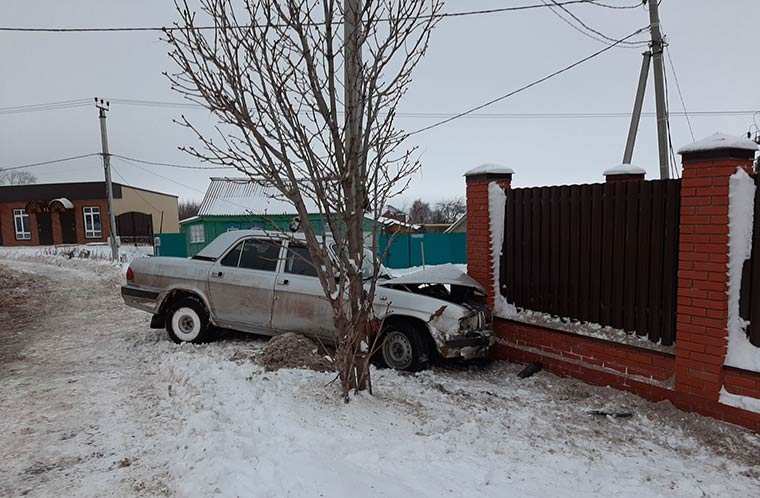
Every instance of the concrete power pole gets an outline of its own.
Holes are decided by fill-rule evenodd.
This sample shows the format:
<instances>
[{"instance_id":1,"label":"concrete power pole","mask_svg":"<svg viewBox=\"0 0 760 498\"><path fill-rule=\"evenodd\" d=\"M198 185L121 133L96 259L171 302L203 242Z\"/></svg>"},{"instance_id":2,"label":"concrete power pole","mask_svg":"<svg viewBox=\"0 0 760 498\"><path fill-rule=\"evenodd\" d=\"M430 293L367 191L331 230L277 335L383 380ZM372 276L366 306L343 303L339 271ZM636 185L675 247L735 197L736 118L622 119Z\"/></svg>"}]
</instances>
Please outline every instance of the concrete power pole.
<instances>
[{"instance_id":1,"label":"concrete power pole","mask_svg":"<svg viewBox=\"0 0 760 498\"><path fill-rule=\"evenodd\" d=\"M651 31L651 47L654 76L656 104L657 124L660 173L661 180L669 178L668 137L668 118L665 103L664 69L663 62L663 55L664 45L661 32L657 0L648 0Z\"/></svg>"},{"instance_id":2,"label":"concrete power pole","mask_svg":"<svg viewBox=\"0 0 760 498\"><path fill-rule=\"evenodd\" d=\"M652 54L650 50L643 54L643 58L638 87L627 140L623 160L623 164L631 164L632 157L638 130L643 104Z\"/></svg>"},{"instance_id":3,"label":"concrete power pole","mask_svg":"<svg viewBox=\"0 0 760 498\"><path fill-rule=\"evenodd\" d=\"M110 155L108 146L108 142L106 122L106 113L110 107L110 103L101 99L95 98L96 106L99 110L99 114L101 138L103 162L107 194L109 222L110 242L112 256L112 260L119 261L119 253L117 237L117 232L113 207L113 191L110 167Z\"/></svg>"}]
</instances>

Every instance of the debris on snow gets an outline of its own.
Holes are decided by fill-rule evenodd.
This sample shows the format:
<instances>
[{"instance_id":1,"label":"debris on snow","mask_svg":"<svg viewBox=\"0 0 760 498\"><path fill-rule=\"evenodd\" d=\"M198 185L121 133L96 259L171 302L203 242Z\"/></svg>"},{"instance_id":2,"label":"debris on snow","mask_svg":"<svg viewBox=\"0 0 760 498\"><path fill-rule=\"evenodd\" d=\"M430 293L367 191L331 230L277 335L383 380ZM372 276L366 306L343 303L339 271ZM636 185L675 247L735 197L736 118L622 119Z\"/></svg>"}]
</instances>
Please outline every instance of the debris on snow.
<instances>
[{"instance_id":1,"label":"debris on snow","mask_svg":"<svg viewBox=\"0 0 760 498\"><path fill-rule=\"evenodd\" d=\"M532 376L541 371L543 367L540 363L530 363L522 370L517 374L518 378L524 379Z\"/></svg>"},{"instance_id":2,"label":"debris on snow","mask_svg":"<svg viewBox=\"0 0 760 498\"><path fill-rule=\"evenodd\" d=\"M491 182L489 185L489 212L490 230L492 254L492 271L494 291L494 315L503 318L514 318L517 314L517 310L513 304L507 302L501 292L500 285L500 265L503 246L506 202L506 194L503 188L499 186L497 182Z\"/></svg>"},{"instance_id":3,"label":"debris on snow","mask_svg":"<svg viewBox=\"0 0 760 498\"><path fill-rule=\"evenodd\" d=\"M262 349L260 354L256 356L256 361L270 371L286 368L304 368L321 372L335 370L332 361L320 352L320 347L312 340L304 336L293 333L286 333L274 337L267 342Z\"/></svg>"},{"instance_id":4,"label":"debris on snow","mask_svg":"<svg viewBox=\"0 0 760 498\"><path fill-rule=\"evenodd\" d=\"M738 168L736 173L731 176L729 182L729 233L728 306L728 346L725 364L733 367L760 372L760 349L750 343L746 333L747 322L741 318L739 308L743 267L746 260L750 258L752 247L755 188L754 180L742 169Z\"/></svg>"}]
</instances>

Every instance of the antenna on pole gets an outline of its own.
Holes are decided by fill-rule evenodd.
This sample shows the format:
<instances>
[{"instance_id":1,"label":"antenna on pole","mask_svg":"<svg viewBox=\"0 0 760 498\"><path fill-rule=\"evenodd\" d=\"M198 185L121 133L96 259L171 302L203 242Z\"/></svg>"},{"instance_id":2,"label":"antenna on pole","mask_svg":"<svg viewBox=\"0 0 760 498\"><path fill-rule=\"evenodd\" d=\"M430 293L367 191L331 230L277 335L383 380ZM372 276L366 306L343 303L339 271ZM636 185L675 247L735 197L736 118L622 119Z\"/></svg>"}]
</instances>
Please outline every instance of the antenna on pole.
<instances>
[{"instance_id":1,"label":"antenna on pole","mask_svg":"<svg viewBox=\"0 0 760 498\"><path fill-rule=\"evenodd\" d=\"M106 114L110 109L110 102L103 99L95 97L95 105L99 111L102 151L105 181L106 185L108 208L109 232L109 238L113 261L119 261L118 237L113 206L113 190L110 166L110 158L106 122Z\"/></svg>"}]
</instances>

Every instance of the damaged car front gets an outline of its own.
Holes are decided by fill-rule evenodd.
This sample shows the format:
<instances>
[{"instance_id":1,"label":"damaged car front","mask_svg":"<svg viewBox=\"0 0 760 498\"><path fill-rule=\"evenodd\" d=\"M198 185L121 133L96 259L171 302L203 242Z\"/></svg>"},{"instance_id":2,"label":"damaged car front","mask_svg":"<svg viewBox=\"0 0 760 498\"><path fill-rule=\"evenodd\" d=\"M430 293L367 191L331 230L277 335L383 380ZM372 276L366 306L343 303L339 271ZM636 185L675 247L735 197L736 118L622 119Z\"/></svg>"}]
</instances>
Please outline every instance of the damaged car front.
<instances>
[{"instance_id":1,"label":"damaged car front","mask_svg":"<svg viewBox=\"0 0 760 498\"><path fill-rule=\"evenodd\" d=\"M486 357L494 341L492 326L492 316L485 302L485 289L476 281L454 264L435 266L397 277L379 281L377 295L380 305L387 303L387 310L376 309L379 316L399 314L416 316L424 321L430 336L440 357L446 359L462 358L467 359Z\"/></svg>"}]
</instances>

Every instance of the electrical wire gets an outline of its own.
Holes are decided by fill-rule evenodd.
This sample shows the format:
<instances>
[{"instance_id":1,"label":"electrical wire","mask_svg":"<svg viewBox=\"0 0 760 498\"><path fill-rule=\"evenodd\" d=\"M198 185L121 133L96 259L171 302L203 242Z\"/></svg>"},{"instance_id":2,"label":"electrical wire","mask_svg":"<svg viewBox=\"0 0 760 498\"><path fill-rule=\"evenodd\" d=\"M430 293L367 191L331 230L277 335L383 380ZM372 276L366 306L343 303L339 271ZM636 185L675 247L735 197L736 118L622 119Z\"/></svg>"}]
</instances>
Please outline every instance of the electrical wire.
<instances>
[{"instance_id":1,"label":"electrical wire","mask_svg":"<svg viewBox=\"0 0 760 498\"><path fill-rule=\"evenodd\" d=\"M563 119L630 118L631 112L566 112L564 113L472 113L463 117L469 119ZM159 109L189 108L206 109L203 105L195 103L188 103L168 101L137 99L113 98L107 100L112 104ZM714 110L688 111L689 118L701 116L752 116L759 112L754 109L737 109L733 110ZM31 104L0 108L0 115L5 110L12 110L16 113L29 112L34 112L43 106L52 106L85 100L88 107L92 99L79 99L77 100L55 102L47 104ZM394 115L400 118L423 119L442 119L457 115L455 113L427 112L398 112ZM671 116L684 116L688 113L680 112L671 112ZM643 112L642 116L654 116L655 112ZM64 107L55 107L48 110L68 109Z\"/></svg>"},{"instance_id":2,"label":"electrical wire","mask_svg":"<svg viewBox=\"0 0 760 498\"><path fill-rule=\"evenodd\" d=\"M639 3L631 5L615 5L607 4L594 0L588 2L599 7L603 7L609 9L625 10L641 8L644 4L644 1L639 1Z\"/></svg>"},{"instance_id":3,"label":"electrical wire","mask_svg":"<svg viewBox=\"0 0 760 498\"><path fill-rule=\"evenodd\" d=\"M0 108L0 115L16 114L20 113L71 109L89 106L92 102L92 99L74 99L63 101L46 103L5 107Z\"/></svg>"},{"instance_id":4,"label":"electrical wire","mask_svg":"<svg viewBox=\"0 0 760 498\"><path fill-rule=\"evenodd\" d=\"M597 57L610 50L620 43L635 36L649 28L649 26L639 29L612 44L597 51L592 54L534 81L498 97L448 118L410 132L406 136L413 136L443 125L492 105L542 83L550 79L581 65L586 62Z\"/></svg>"},{"instance_id":5,"label":"electrical wire","mask_svg":"<svg viewBox=\"0 0 760 498\"><path fill-rule=\"evenodd\" d=\"M679 81L672 58L670 54L670 50L664 50L667 56L677 90L683 110L683 115L685 116L691 136L692 140L696 141L695 135L691 121L680 85Z\"/></svg>"},{"instance_id":6,"label":"electrical wire","mask_svg":"<svg viewBox=\"0 0 760 498\"><path fill-rule=\"evenodd\" d=\"M182 169L199 170L234 170L237 168L226 166L211 166L207 167L201 166L194 166L160 162L151 161L134 158L117 154L111 154L111 157L115 157L125 161L149 165L170 167Z\"/></svg>"},{"instance_id":7,"label":"electrical wire","mask_svg":"<svg viewBox=\"0 0 760 498\"><path fill-rule=\"evenodd\" d=\"M195 31L260 28L269 27L289 27L285 24L270 24L235 25L224 27L215 26L173 27L54 27L0 27L0 32L51 33L86 33L119 32L155 32L178 31ZM497 8L424 15L415 18L420 20L431 19L442 19L523 11L544 8L548 8L543 3L518 6ZM562 6L582 4L593 5L610 8L610 6L599 4L593 0L568 0L557 3ZM327 25L325 21L306 23L311 26L318 26ZM383 22L395 22L399 20L386 18L377 20ZM342 20L335 20L332 25L342 25Z\"/></svg>"},{"instance_id":8,"label":"electrical wire","mask_svg":"<svg viewBox=\"0 0 760 498\"><path fill-rule=\"evenodd\" d=\"M14 166L5 168L0 168L0 172L4 172L17 170L41 166L65 162L91 157L103 155L99 153L92 153L76 156L68 157L52 160L28 164L18 166Z\"/></svg>"},{"instance_id":9,"label":"electrical wire","mask_svg":"<svg viewBox=\"0 0 760 498\"><path fill-rule=\"evenodd\" d=\"M571 27L582 34L592 39L601 43L608 44L615 42L616 39L605 34L598 30L591 27L571 11L565 7L561 5L555 0L542 0L550 9L550 11ZM619 44L624 48L628 48L637 49L648 44L650 42L641 40L643 41L623 42ZM571 19L567 19L555 8L564 11ZM571 20L572 18L581 27L579 27Z\"/></svg>"}]
</instances>

